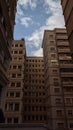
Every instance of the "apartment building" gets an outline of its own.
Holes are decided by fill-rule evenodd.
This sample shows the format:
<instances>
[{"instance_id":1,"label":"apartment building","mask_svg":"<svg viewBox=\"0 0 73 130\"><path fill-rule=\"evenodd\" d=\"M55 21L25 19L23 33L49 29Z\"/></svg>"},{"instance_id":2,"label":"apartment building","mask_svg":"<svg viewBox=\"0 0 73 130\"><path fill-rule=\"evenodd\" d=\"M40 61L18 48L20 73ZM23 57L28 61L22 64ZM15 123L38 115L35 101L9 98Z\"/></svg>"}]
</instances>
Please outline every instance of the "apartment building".
<instances>
[{"instance_id":1,"label":"apartment building","mask_svg":"<svg viewBox=\"0 0 73 130\"><path fill-rule=\"evenodd\" d=\"M24 72L25 54L26 54L25 49L25 43L24 39L20 39L22 40L14 40L12 43L12 61L10 63L10 67L8 72L9 74L9 83L7 87L5 101L4 111L5 119L5 123L9 123L12 124L16 123L20 123L22 122L23 108L23 98L24 92L23 94L24 84Z\"/></svg>"},{"instance_id":2,"label":"apartment building","mask_svg":"<svg viewBox=\"0 0 73 130\"><path fill-rule=\"evenodd\" d=\"M25 79L24 95L24 114L23 123L42 123L46 124L47 123L47 119L46 98L47 97L46 92L45 84L44 79L44 66L43 57L26 57L25 70L25 76L24 81Z\"/></svg>"},{"instance_id":3,"label":"apartment building","mask_svg":"<svg viewBox=\"0 0 73 130\"><path fill-rule=\"evenodd\" d=\"M9 81L8 80L7 73L7 69L8 69L11 58L11 45L13 38L13 31L14 27L15 19L16 8L17 0L0 0L0 106L2 109L3 101L4 97L5 89ZM1 102L2 100L2 104Z\"/></svg>"},{"instance_id":4,"label":"apartment building","mask_svg":"<svg viewBox=\"0 0 73 130\"><path fill-rule=\"evenodd\" d=\"M70 45L71 52L72 54L72 58L73 56L73 0L61 0L62 8L63 8L63 12L65 20L65 24L67 29L68 38Z\"/></svg>"},{"instance_id":5,"label":"apartment building","mask_svg":"<svg viewBox=\"0 0 73 130\"><path fill-rule=\"evenodd\" d=\"M70 51L67 35L67 33L65 29L61 29L57 28L59 29L49 30L45 30L44 34L43 43L43 51L44 55L45 71L45 85L47 89L48 95L47 101L48 109L48 125L50 130L59 130L57 129L64 130L72 130L73 128L73 65L71 56Z\"/></svg>"}]
</instances>

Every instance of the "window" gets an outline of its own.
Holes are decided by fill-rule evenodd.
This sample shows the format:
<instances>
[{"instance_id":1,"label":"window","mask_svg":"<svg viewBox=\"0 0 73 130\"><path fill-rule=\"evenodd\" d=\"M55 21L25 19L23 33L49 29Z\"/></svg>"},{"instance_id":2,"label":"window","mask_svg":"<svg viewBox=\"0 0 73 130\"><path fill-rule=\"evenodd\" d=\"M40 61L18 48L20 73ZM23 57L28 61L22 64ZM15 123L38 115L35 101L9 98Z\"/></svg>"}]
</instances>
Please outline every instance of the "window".
<instances>
[{"instance_id":1,"label":"window","mask_svg":"<svg viewBox=\"0 0 73 130\"><path fill-rule=\"evenodd\" d=\"M20 97L20 92L16 92L16 97Z\"/></svg>"},{"instance_id":2,"label":"window","mask_svg":"<svg viewBox=\"0 0 73 130\"><path fill-rule=\"evenodd\" d=\"M23 47L22 43L21 45L20 43L20 47Z\"/></svg>"},{"instance_id":3,"label":"window","mask_svg":"<svg viewBox=\"0 0 73 130\"><path fill-rule=\"evenodd\" d=\"M13 66L13 69L16 69L17 66Z\"/></svg>"},{"instance_id":4,"label":"window","mask_svg":"<svg viewBox=\"0 0 73 130\"><path fill-rule=\"evenodd\" d=\"M12 118L7 118L7 123L12 123Z\"/></svg>"},{"instance_id":5,"label":"window","mask_svg":"<svg viewBox=\"0 0 73 130\"><path fill-rule=\"evenodd\" d=\"M14 92L10 92L10 97L14 97Z\"/></svg>"},{"instance_id":6,"label":"window","mask_svg":"<svg viewBox=\"0 0 73 130\"><path fill-rule=\"evenodd\" d=\"M56 104L61 104L62 103L60 98L56 98L55 101Z\"/></svg>"},{"instance_id":7,"label":"window","mask_svg":"<svg viewBox=\"0 0 73 130\"><path fill-rule=\"evenodd\" d=\"M65 101L67 104L70 104L71 102L70 98L66 98Z\"/></svg>"},{"instance_id":8,"label":"window","mask_svg":"<svg viewBox=\"0 0 73 130\"><path fill-rule=\"evenodd\" d=\"M21 77L21 74L17 74L18 77Z\"/></svg>"},{"instance_id":9,"label":"window","mask_svg":"<svg viewBox=\"0 0 73 130\"><path fill-rule=\"evenodd\" d=\"M51 54L51 57L54 58L57 56L55 54Z\"/></svg>"},{"instance_id":10,"label":"window","mask_svg":"<svg viewBox=\"0 0 73 130\"><path fill-rule=\"evenodd\" d=\"M19 50L19 54L22 54L24 52L20 51Z\"/></svg>"},{"instance_id":11,"label":"window","mask_svg":"<svg viewBox=\"0 0 73 130\"><path fill-rule=\"evenodd\" d=\"M72 115L72 110L68 110L68 115Z\"/></svg>"},{"instance_id":12,"label":"window","mask_svg":"<svg viewBox=\"0 0 73 130\"><path fill-rule=\"evenodd\" d=\"M21 69L23 67L20 65L19 64L18 69Z\"/></svg>"},{"instance_id":13,"label":"window","mask_svg":"<svg viewBox=\"0 0 73 130\"><path fill-rule=\"evenodd\" d=\"M12 78L15 78L16 76L16 74L12 74Z\"/></svg>"},{"instance_id":14,"label":"window","mask_svg":"<svg viewBox=\"0 0 73 130\"><path fill-rule=\"evenodd\" d=\"M70 128L73 128L73 123L70 123Z\"/></svg>"},{"instance_id":15,"label":"window","mask_svg":"<svg viewBox=\"0 0 73 130\"><path fill-rule=\"evenodd\" d=\"M53 35L51 34L50 33L49 38L53 38Z\"/></svg>"},{"instance_id":16,"label":"window","mask_svg":"<svg viewBox=\"0 0 73 130\"><path fill-rule=\"evenodd\" d=\"M54 84L54 86L59 86L59 82L55 81Z\"/></svg>"},{"instance_id":17,"label":"window","mask_svg":"<svg viewBox=\"0 0 73 130\"><path fill-rule=\"evenodd\" d=\"M12 82L11 85L13 88L15 85L15 83Z\"/></svg>"},{"instance_id":18,"label":"window","mask_svg":"<svg viewBox=\"0 0 73 130\"><path fill-rule=\"evenodd\" d=\"M61 122L57 124L58 126L58 128L64 128L64 123Z\"/></svg>"},{"instance_id":19,"label":"window","mask_svg":"<svg viewBox=\"0 0 73 130\"><path fill-rule=\"evenodd\" d=\"M13 109L13 103L9 103L9 110L12 111Z\"/></svg>"},{"instance_id":20,"label":"window","mask_svg":"<svg viewBox=\"0 0 73 130\"><path fill-rule=\"evenodd\" d=\"M62 116L62 110L56 110L57 116Z\"/></svg>"},{"instance_id":21,"label":"window","mask_svg":"<svg viewBox=\"0 0 73 130\"><path fill-rule=\"evenodd\" d=\"M21 82L17 82L16 85L16 87L21 87Z\"/></svg>"},{"instance_id":22,"label":"window","mask_svg":"<svg viewBox=\"0 0 73 130\"><path fill-rule=\"evenodd\" d=\"M18 47L18 44L15 44L15 47Z\"/></svg>"},{"instance_id":23,"label":"window","mask_svg":"<svg viewBox=\"0 0 73 130\"><path fill-rule=\"evenodd\" d=\"M56 93L60 92L60 89L58 88L54 88L54 92Z\"/></svg>"},{"instance_id":24,"label":"window","mask_svg":"<svg viewBox=\"0 0 73 130\"><path fill-rule=\"evenodd\" d=\"M18 123L18 117L17 117L15 118L14 119L14 123Z\"/></svg>"},{"instance_id":25,"label":"window","mask_svg":"<svg viewBox=\"0 0 73 130\"><path fill-rule=\"evenodd\" d=\"M15 109L13 110L18 111L19 111L19 103L15 103Z\"/></svg>"},{"instance_id":26,"label":"window","mask_svg":"<svg viewBox=\"0 0 73 130\"><path fill-rule=\"evenodd\" d=\"M14 51L14 54L17 54L18 52L19 51Z\"/></svg>"},{"instance_id":27,"label":"window","mask_svg":"<svg viewBox=\"0 0 73 130\"><path fill-rule=\"evenodd\" d=\"M53 51L55 50L55 47L51 47L50 50Z\"/></svg>"},{"instance_id":28,"label":"window","mask_svg":"<svg viewBox=\"0 0 73 130\"><path fill-rule=\"evenodd\" d=\"M7 102L5 105L5 110L7 110Z\"/></svg>"}]
</instances>

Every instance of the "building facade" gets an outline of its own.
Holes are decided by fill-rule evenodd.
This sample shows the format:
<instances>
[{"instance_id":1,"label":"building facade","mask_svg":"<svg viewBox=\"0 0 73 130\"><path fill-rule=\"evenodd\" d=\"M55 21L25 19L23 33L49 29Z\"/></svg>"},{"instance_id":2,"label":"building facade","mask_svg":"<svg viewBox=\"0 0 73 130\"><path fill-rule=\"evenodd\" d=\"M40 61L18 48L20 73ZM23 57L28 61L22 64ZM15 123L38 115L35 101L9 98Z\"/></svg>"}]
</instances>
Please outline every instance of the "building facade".
<instances>
[{"instance_id":1,"label":"building facade","mask_svg":"<svg viewBox=\"0 0 73 130\"><path fill-rule=\"evenodd\" d=\"M70 45L71 52L72 54L72 58L73 56L73 1L71 0L61 0L62 8L63 8L63 12L65 20L65 24L67 29L68 38Z\"/></svg>"},{"instance_id":2,"label":"building facade","mask_svg":"<svg viewBox=\"0 0 73 130\"><path fill-rule=\"evenodd\" d=\"M45 30L44 34L43 43L44 62L45 64L45 85L47 89L48 95L47 101L48 109L48 125L50 130L59 130L57 129L64 130L69 130L73 129L73 65L71 56L70 51L67 35L67 33L65 29L56 29L52 30Z\"/></svg>"},{"instance_id":3,"label":"building facade","mask_svg":"<svg viewBox=\"0 0 73 130\"><path fill-rule=\"evenodd\" d=\"M25 47L24 45L24 41L23 39L21 40L17 40L13 41L12 46L12 60L10 64L9 75L9 84L7 88L5 100L4 112L5 118L5 123L8 124L16 124L25 123L23 124L29 123L33 124L34 123L39 123L47 124L47 116L46 95L47 97L46 92L44 80L44 65L43 58L41 57L26 57Z\"/></svg>"},{"instance_id":4,"label":"building facade","mask_svg":"<svg viewBox=\"0 0 73 130\"><path fill-rule=\"evenodd\" d=\"M16 123L20 123L22 122L23 108L23 98L24 92L23 94L24 86L24 71L25 55L25 44L24 39L20 39L22 40L16 40L12 42L12 61L10 63L10 67L8 72L9 74L9 83L7 87L5 100L4 113L5 119L5 123L10 123L8 124L13 123L11 124Z\"/></svg>"},{"instance_id":5,"label":"building facade","mask_svg":"<svg viewBox=\"0 0 73 130\"><path fill-rule=\"evenodd\" d=\"M5 89L9 81L8 80L7 73L7 69L8 69L11 58L11 45L13 38L13 32L15 20L15 16L16 8L17 0L11 0L13 1L9 0L0 0L0 106L1 108L3 103L1 103L1 101L3 102L5 91Z\"/></svg>"},{"instance_id":6,"label":"building facade","mask_svg":"<svg viewBox=\"0 0 73 130\"><path fill-rule=\"evenodd\" d=\"M23 123L42 123L46 124L47 123L47 119L46 98L47 97L46 92L45 84L44 79L44 66L43 57L26 57L25 70L25 76L24 81L25 79L24 95L24 116Z\"/></svg>"}]
</instances>

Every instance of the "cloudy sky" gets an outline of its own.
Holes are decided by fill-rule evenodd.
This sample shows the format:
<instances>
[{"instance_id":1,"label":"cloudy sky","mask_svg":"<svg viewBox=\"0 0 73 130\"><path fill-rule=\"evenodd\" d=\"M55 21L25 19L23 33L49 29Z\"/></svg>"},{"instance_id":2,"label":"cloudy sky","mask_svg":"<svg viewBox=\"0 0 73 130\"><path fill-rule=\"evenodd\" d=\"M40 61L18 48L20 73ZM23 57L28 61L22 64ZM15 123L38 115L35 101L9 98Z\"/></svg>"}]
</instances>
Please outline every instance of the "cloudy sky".
<instances>
[{"instance_id":1,"label":"cloudy sky","mask_svg":"<svg viewBox=\"0 0 73 130\"><path fill-rule=\"evenodd\" d=\"M44 30L49 29L53 29L59 27L64 27L65 23L64 24L64 19L62 13L61 3L60 0L18 0L17 9L16 19L16 23L14 31L14 39L18 39L25 38L26 46L27 55L30 56L42 56L43 52L42 54L42 47L41 49L42 44L43 34L44 34Z\"/></svg>"}]
</instances>

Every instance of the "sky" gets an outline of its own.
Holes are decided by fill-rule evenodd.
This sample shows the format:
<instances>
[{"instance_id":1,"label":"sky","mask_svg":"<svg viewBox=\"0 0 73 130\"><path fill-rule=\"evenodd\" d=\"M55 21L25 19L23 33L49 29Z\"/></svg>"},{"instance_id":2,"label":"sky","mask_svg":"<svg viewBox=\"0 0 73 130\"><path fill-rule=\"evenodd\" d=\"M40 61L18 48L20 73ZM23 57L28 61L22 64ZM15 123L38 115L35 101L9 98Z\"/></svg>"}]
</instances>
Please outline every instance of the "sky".
<instances>
[{"instance_id":1,"label":"sky","mask_svg":"<svg viewBox=\"0 0 73 130\"><path fill-rule=\"evenodd\" d=\"M43 56L42 46L42 42L43 38L44 30L51 30L58 27L61 28L61 27L65 27L64 19L61 5L61 1L59 0L18 0L17 6L17 10L15 22L16 23L14 29L14 39L17 40L21 40L19 39L23 38L25 39L26 51L27 56Z\"/></svg>"}]
</instances>

